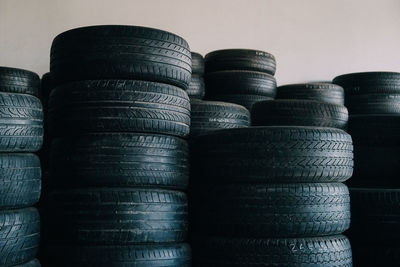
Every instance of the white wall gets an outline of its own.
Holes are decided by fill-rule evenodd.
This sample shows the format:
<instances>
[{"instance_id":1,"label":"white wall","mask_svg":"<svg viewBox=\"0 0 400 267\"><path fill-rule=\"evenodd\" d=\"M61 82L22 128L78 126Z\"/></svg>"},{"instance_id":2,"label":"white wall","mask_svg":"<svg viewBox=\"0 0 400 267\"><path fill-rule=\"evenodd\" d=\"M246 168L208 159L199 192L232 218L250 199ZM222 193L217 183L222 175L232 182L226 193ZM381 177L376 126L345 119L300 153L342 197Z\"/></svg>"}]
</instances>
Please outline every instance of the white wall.
<instances>
[{"instance_id":1,"label":"white wall","mask_svg":"<svg viewBox=\"0 0 400 267\"><path fill-rule=\"evenodd\" d=\"M359 71L376 70L385 70L400 71L400 0L228 0L204 0L200 1L178 0L0 0L0 65L12 66L30 69L42 74L48 70L50 44L56 34L74 27L98 24L125 24L149 26L167 30L182 36L189 42L192 50L204 54L212 50L226 48L253 48L273 53L277 59L277 79L279 84L317 80L329 80L337 74Z\"/></svg>"}]
</instances>

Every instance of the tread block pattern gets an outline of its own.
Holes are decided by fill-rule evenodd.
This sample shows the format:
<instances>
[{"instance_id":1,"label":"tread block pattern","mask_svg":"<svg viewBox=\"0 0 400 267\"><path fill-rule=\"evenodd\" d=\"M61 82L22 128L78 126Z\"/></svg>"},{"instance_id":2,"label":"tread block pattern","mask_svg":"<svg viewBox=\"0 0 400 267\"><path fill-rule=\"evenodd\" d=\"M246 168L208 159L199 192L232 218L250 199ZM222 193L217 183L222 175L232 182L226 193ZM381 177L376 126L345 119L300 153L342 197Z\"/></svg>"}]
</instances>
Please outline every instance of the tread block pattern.
<instances>
[{"instance_id":1,"label":"tread block pattern","mask_svg":"<svg viewBox=\"0 0 400 267\"><path fill-rule=\"evenodd\" d=\"M330 128L308 127L300 127L266 126L264 127L254 127L238 129L229 129L212 132L199 137L193 143L193 162L194 172L203 179L210 178L211 183L238 182L343 182L353 175L353 148L351 136L342 130Z\"/></svg>"},{"instance_id":2,"label":"tread block pattern","mask_svg":"<svg viewBox=\"0 0 400 267\"><path fill-rule=\"evenodd\" d=\"M148 186L187 189L189 174L189 154L187 141L177 137L164 135L132 133L99 133L97 134L88 134L67 138L61 138L53 141L51 155L51 176L55 179L53 183L57 186L65 187L110 186Z\"/></svg>"},{"instance_id":3,"label":"tread block pattern","mask_svg":"<svg viewBox=\"0 0 400 267\"><path fill-rule=\"evenodd\" d=\"M205 86L203 77L196 75L192 75L191 81L187 90L186 91L191 99L203 99L205 95Z\"/></svg>"},{"instance_id":4,"label":"tread block pattern","mask_svg":"<svg viewBox=\"0 0 400 267\"><path fill-rule=\"evenodd\" d=\"M146 132L168 134L184 137L189 134L190 120L190 102L187 93L183 90L177 87L165 84L141 81L117 80L92 80L66 84L54 89L50 96L49 105L49 131L55 136L64 136L72 134L99 132Z\"/></svg>"},{"instance_id":5,"label":"tread block pattern","mask_svg":"<svg viewBox=\"0 0 400 267\"><path fill-rule=\"evenodd\" d=\"M400 115L400 94L365 94L363 95L350 96L346 97L346 105L349 110L350 114L354 115L373 114L389 114Z\"/></svg>"},{"instance_id":6,"label":"tread block pattern","mask_svg":"<svg viewBox=\"0 0 400 267\"><path fill-rule=\"evenodd\" d=\"M51 52L50 70L54 75L55 79L59 82L95 79L126 79L156 81L171 84L186 89L189 84L191 76L191 54L187 42L182 38L174 34L156 29L134 26L104 25L79 28L70 30L57 36L52 43Z\"/></svg>"},{"instance_id":7,"label":"tread block pattern","mask_svg":"<svg viewBox=\"0 0 400 267\"><path fill-rule=\"evenodd\" d=\"M255 95L235 94L225 94L221 95L214 95L211 97L207 98L207 99L215 101L219 101L237 104L243 106L250 111L251 111L254 104L261 101L273 100L273 98L271 97Z\"/></svg>"},{"instance_id":8,"label":"tread block pattern","mask_svg":"<svg viewBox=\"0 0 400 267\"><path fill-rule=\"evenodd\" d=\"M56 192L50 195L48 201L49 205L47 213L52 215L48 217L47 233L50 239L57 237L54 241L70 242L77 244L110 245L124 245L141 243L176 242L185 241L188 228L187 215L187 198L184 192L157 189L119 188L89 188L85 189L68 190Z\"/></svg>"},{"instance_id":9,"label":"tread block pattern","mask_svg":"<svg viewBox=\"0 0 400 267\"><path fill-rule=\"evenodd\" d=\"M27 94L32 95L37 97L39 96L40 80L39 76L35 73L26 70L6 67L0 67L0 91L3 92L14 93Z\"/></svg>"},{"instance_id":10,"label":"tread block pattern","mask_svg":"<svg viewBox=\"0 0 400 267\"><path fill-rule=\"evenodd\" d=\"M200 76L204 74L204 59L202 55L198 53L194 52L191 52L192 62L192 74L196 74L200 75Z\"/></svg>"},{"instance_id":11,"label":"tread block pattern","mask_svg":"<svg viewBox=\"0 0 400 267\"><path fill-rule=\"evenodd\" d=\"M34 208L24 208L26 209L6 210L0 211L0 266L12 266L30 261L35 258L39 246L40 230L40 219L38 211Z\"/></svg>"}]
</instances>

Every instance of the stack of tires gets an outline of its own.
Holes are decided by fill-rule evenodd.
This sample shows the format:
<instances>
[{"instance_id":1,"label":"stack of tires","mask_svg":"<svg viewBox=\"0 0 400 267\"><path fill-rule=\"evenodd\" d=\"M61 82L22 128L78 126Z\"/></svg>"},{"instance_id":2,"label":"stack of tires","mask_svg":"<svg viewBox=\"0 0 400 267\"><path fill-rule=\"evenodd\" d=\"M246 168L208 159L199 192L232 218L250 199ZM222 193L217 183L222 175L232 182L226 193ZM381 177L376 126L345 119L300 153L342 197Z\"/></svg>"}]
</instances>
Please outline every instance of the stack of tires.
<instances>
[{"instance_id":1,"label":"stack of tires","mask_svg":"<svg viewBox=\"0 0 400 267\"><path fill-rule=\"evenodd\" d=\"M354 175L350 185L350 190L352 202L352 226L348 234L352 240L355 264L361 266L400 266L400 248L399 244L400 238L400 184L399 180L400 164L400 73L386 72L368 72L348 74L337 77L332 81L344 87L346 96L346 104L350 111L349 131L354 141L355 165Z\"/></svg>"},{"instance_id":2,"label":"stack of tires","mask_svg":"<svg viewBox=\"0 0 400 267\"><path fill-rule=\"evenodd\" d=\"M205 95L205 90L204 77L203 79L204 73L204 59L202 55L198 53L194 52L191 52L192 62L192 72L191 81L187 90L186 90L190 99L203 99Z\"/></svg>"},{"instance_id":3,"label":"stack of tires","mask_svg":"<svg viewBox=\"0 0 400 267\"><path fill-rule=\"evenodd\" d=\"M276 69L276 62L274 56L266 52L256 50L238 49L215 50L205 56L205 74L206 94L205 99L208 100L220 101L239 104L250 110L253 104L260 101L274 99L276 92L276 81L274 76Z\"/></svg>"},{"instance_id":4,"label":"stack of tires","mask_svg":"<svg viewBox=\"0 0 400 267\"><path fill-rule=\"evenodd\" d=\"M49 135L53 138L51 147L50 184L51 192L46 199L45 226L45 245L43 257L49 266L190 266L191 254L189 245L185 243L188 229L188 206L185 191L188 185L189 165L188 143L185 139L189 134L190 118L190 102L186 92L191 76L191 56L187 42L179 36L160 30L131 26L95 26L75 29L60 34L52 42L50 72L57 85L50 94L48 115Z\"/></svg>"},{"instance_id":5,"label":"stack of tires","mask_svg":"<svg viewBox=\"0 0 400 267\"><path fill-rule=\"evenodd\" d=\"M0 191L0 266L17 266L36 267L41 265L35 258L39 248L40 230L40 219L38 210L33 207L39 200L41 189L41 171L39 157L32 153L39 151L43 141L43 114L41 102L38 97L40 85L40 80L38 75L29 71L14 68L0 67Z\"/></svg>"},{"instance_id":6,"label":"stack of tires","mask_svg":"<svg viewBox=\"0 0 400 267\"><path fill-rule=\"evenodd\" d=\"M314 125L310 126L304 121L298 126L290 125L291 121L285 125L275 126L264 126L216 131L197 137L194 143L193 167L196 175L193 179L204 185L199 188L193 198L196 219L192 225L199 234L193 238L194 263L198 266L352 266L352 254L349 240L340 234L349 228L350 222L350 200L348 188L342 183L351 177L353 169L353 149L351 136L342 130ZM268 116L255 106L269 105L268 100L254 105L252 117ZM324 118L328 122L332 118Z\"/></svg>"}]
</instances>

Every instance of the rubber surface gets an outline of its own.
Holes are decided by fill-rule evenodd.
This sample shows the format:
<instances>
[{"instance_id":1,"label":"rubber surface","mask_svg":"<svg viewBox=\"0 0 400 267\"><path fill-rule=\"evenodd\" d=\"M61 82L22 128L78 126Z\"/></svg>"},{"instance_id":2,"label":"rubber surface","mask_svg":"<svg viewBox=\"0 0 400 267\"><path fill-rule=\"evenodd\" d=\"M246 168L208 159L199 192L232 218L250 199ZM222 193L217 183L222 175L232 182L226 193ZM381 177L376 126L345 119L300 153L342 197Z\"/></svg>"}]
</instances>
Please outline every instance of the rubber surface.
<instances>
[{"instance_id":1,"label":"rubber surface","mask_svg":"<svg viewBox=\"0 0 400 267\"><path fill-rule=\"evenodd\" d=\"M224 50L218 50L208 53L205 57L205 72L207 73L224 70L247 70L263 72L274 75L276 70L276 63L275 58L273 55L266 52L257 50L241 49L226 49Z\"/></svg>"},{"instance_id":2,"label":"rubber surface","mask_svg":"<svg viewBox=\"0 0 400 267\"><path fill-rule=\"evenodd\" d=\"M190 102L187 93L183 90L177 87L165 84L151 82L122 80L92 80L65 84L54 89L50 96L49 105L49 130L53 136L64 136L81 133L102 132L143 132L169 134L184 137L189 134L190 118Z\"/></svg>"},{"instance_id":3,"label":"rubber surface","mask_svg":"<svg viewBox=\"0 0 400 267\"><path fill-rule=\"evenodd\" d=\"M39 97L40 82L40 78L36 73L26 70L14 68L6 67L0 67L0 92L16 93L33 95L34 96Z\"/></svg>"},{"instance_id":4,"label":"rubber surface","mask_svg":"<svg viewBox=\"0 0 400 267\"><path fill-rule=\"evenodd\" d=\"M235 95L228 94L224 95L213 95L209 100L226 102L241 105L248 109L250 112L251 110L253 105L258 102L263 101L270 100L274 100L272 99L274 98L270 97L255 95Z\"/></svg>"},{"instance_id":5,"label":"rubber surface","mask_svg":"<svg viewBox=\"0 0 400 267\"><path fill-rule=\"evenodd\" d=\"M194 52L191 52L192 62L192 74L204 75L204 59L202 55L198 53Z\"/></svg>"},{"instance_id":6,"label":"rubber surface","mask_svg":"<svg viewBox=\"0 0 400 267\"><path fill-rule=\"evenodd\" d=\"M186 91L191 99L203 99L205 95L205 86L203 77L196 75L192 75L191 81L187 90Z\"/></svg>"},{"instance_id":7,"label":"rubber surface","mask_svg":"<svg viewBox=\"0 0 400 267\"><path fill-rule=\"evenodd\" d=\"M361 95L351 96L346 97L346 106L348 107L350 115L377 114L387 114L400 115L400 94L365 94Z\"/></svg>"},{"instance_id":8,"label":"rubber surface","mask_svg":"<svg viewBox=\"0 0 400 267\"><path fill-rule=\"evenodd\" d=\"M148 186L184 189L188 186L189 172L189 154L187 141L177 137L164 135L133 133L97 133L57 139L52 142L51 163L51 174L54 186L69 187L86 187L90 186L103 187L109 187Z\"/></svg>"},{"instance_id":9,"label":"rubber surface","mask_svg":"<svg viewBox=\"0 0 400 267\"><path fill-rule=\"evenodd\" d=\"M166 83L178 86L184 89L188 87L191 76L191 56L188 44L184 39L174 34L164 31L150 28L135 26L103 25L101 26L93 26L74 29L59 34L52 43L51 52L50 70L57 82L97 79L116 79L145 80Z\"/></svg>"},{"instance_id":10,"label":"rubber surface","mask_svg":"<svg viewBox=\"0 0 400 267\"><path fill-rule=\"evenodd\" d=\"M5 267L12 266L24 263L34 259L38 250L39 245L40 227L40 219L38 211L34 208L25 208L27 209L5 210L0 211L0 266Z\"/></svg>"},{"instance_id":11,"label":"rubber surface","mask_svg":"<svg viewBox=\"0 0 400 267\"><path fill-rule=\"evenodd\" d=\"M141 243L178 242L185 241L188 227L187 216L187 198L184 192L156 189L119 188L88 188L82 189L57 191L50 195L47 202L49 206L46 212L48 216L48 224L43 228L47 230L47 236L54 242L77 244L108 245L125 245Z\"/></svg>"},{"instance_id":12,"label":"rubber surface","mask_svg":"<svg viewBox=\"0 0 400 267\"><path fill-rule=\"evenodd\" d=\"M6 154L0 154L0 209L11 208L18 208L31 206L37 203L40 197L41 185L41 171L39 158L33 154L12 153Z\"/></svg>"},{"instance_id":13,"label":"rubber surface","mask_svg":"<svg viewBox=\"0 0 400 267\"><path fill-rule=\"evenodd\" d=\"M312 100L293 100L282 100L264 101L253 104L251 116L252 125L257 126L272 126L276 125L297 126L309 126L328 127L342 129L346 129L349 117L347 109L345 106L320 102Z\"/></svg>"},{"instance_id":14,"label":"rubber surface","mask_svg":"<svg viewBox=\"0 0 400 267\"><path fill-rule=\"evenodd\" d=\"M193 154L194 173L203 180L209 179L212 183L239 182L253 183L260 182L342 182L351 177L353 172L353 149L351 136L340 129L312 127L279 127L268 126L264 127L255 127L239 129L229 129L217 131L201 136L195 140L193 147Z\"/></svg>"},{"instance_id":15,"label":"rubber surface","mask_svg":"<svg viewBox=\"0 0 400 267\"><path fill-rule=\"evenodd\" d=\"M191 100L191 131L190 136L192 137L211 131L227 128L239 128L246 127L250 126L250 114L247 109L242 106L234 104L221 102L211 101L207 101Z\"/></svg>"},{"instance_id":16,"label":"rubber surface","mask_svg":"<svg viewBox=\"0 0 400 267\"><path fill-rule=\"evenodd\" d=\"M344 90L341 86L329 83L306 83L302 84L290 84L277 87L277 99L293 99L312 100L339 105L344 105L344 101L345 97L344 94Z\"/></svg>"},{"instance_id":17,"label":"rubber surface","mask_svg":"<svg viewBox=\"0 0 400 267\"><path fill-rule=\"evenodd\" d=\"M40 262L36 259L33 260L26 263L24 263L20 265L15 265L15 267L41 267L41 266Z\"/></svg>"}]
</instances>

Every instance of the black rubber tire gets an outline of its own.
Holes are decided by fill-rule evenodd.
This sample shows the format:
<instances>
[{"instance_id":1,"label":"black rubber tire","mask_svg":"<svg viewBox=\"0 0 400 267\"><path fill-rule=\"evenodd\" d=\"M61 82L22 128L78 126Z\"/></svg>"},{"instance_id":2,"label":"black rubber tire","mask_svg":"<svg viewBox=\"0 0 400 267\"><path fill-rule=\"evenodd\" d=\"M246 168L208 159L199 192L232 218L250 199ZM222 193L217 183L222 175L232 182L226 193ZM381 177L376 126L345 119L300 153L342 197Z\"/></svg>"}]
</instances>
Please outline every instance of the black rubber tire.
<instances>
[{"instance_id":1,"label":"black rubber tire","mask_svg":"<svg viewBox=\"0 0 400 267\"><path fill-rule=\"evenodd\" d=\"M187 92L190 99L203 99L205 95L205 86L203 77L196 75L192 75L192 77L189 87L186 91Z\"/></svg>"},{"instance_id":2,"label":"black rubber tire","mask_svg":"<svg viewBox=\"0 0 400 267\"><path fill-rule=\"evenodd\" d=\"M256 267L267 266L302 266L319 267L321 266L352 267L352 252L349 240L344 235L336 235L336 236L308 238L290 238L246 239L218 238L212 238L206 239L200 243L198 249L194 248L194 266L217 267L237 267L252 266Z\"/></svg>"},{"instance_id":3,"label":"black rubber tire","mask_svg":"<svg viewBox=\"0 0 400 267\"><path fill-rule=\"evenodd\" d=\"M40 262L36 259L35 259L31 261L29 261L29 262L18 265L13 266L15 267L41 267L41 266Z\"/></svg>"},{"instance_id":4,"label":"black rubber tire","mask_svg":"<svg viewBox=\"0 0 400 267\"><path fill-rule=\"evenodd\" d=\"M0 91L3 92L10 93L27 94L39 97L40 82L40 78L36 73L26 70L14 68L4 67L0 67Z\"/></svg>"},{"instance_id":5,"label":"black rubber tire","mask_svg":"<svg viewBox=\"0 0 400 267\"><path fill-rule=\"evenodd\" d=\"M364 239L362 243L354 243L352 239L351 240L353 247L353 258L354 266L375 266L396 267L400 266L400 248L397 242L393 244L385 245L387 244L381 244L380 242L368 244Z\"/></svg>"},{"instance_id":6,"label":"black rubber tire","mask_svg":"<svg viewBox=\"0 0 400 267\"><path fill-rule=\"evenodd\" d=\"M202 55L198 53L194 52L191 52L192 64L192 74L196 74L200 75L200 76L204 74L204 59Z\"/></svg>"},{"instance_id":7,"label":"black rubber tire","mask_svg":"<svg viewBox=\"0 0 400 267\"><path fill-rule=\"evenodd\" d=\"M349 228L350 222L350 198L348 189L343 183L295 183L291 184L272 184L240 185L234 184L215 187L209 194L211 206L209 214L203 222L205 225L209 225L207 231L214 235L247 238L292 237L307 237L340 234Z\"/></svg>"},{"instance_id":8,"label":"black rubber tire","mask_svg":"<svg viewBox=\"0 0 400 267\"><path fill-rule=\"evenodd\" d=\"M174 34L164 31L150 28L135 26L104 25L100 26L93 26L74 29L59 34L52 43L51 52L50 70L58 82L98 79L116 79L145 80L170 84L186 89L189 85L191 74L191 56L188 44L184 39Z\"/></svg>"},{"instance_id":9,"label":"black rubber tire","mask_svg":"<svg viewBox=\"0 0 400 267\"><path fill-rule=\"evenodd\" d=\"M71 246L49 247L45 249L49 264L48 266L67 267L129 267L133 266L150 267L166 267L168 266L191 267L191 250L188 244L180 243L182 244L151 244L120 246Z\"/></svg>"},{"instance_id":10,"label":"black rubber tire","mask_svg":"<svg viewBox=\"0 0 400 267\"><path fill-rule=\"evenodd\" d=\"M242 106L234 104L222 102L211 101L191 100L191 123L190 136L193 137L211 131L227 128L235 128L250 127L250 114L248 110Z\"/></svg>"},{"instance_id":11,"label":"black rubber tire","mask_svg":"<svg viewBox=\"0 0 400 267\"><path fill-rule=\"evenodd\" d=\"M43 112L41 102L37 97L25 94L7 93L0 93L0 152L36 152L41 148L43 140Z\"/></svg>"},{"instance_id":12,"label":"black rubber tire","mask_svg":"<svg viewBox=\"0 0 400 267\"><path fill-rule=\"evenodd\" d=\"M159 83L139 81L119 80L92 80L65 84L53 90L50 96L49 105L49 130L52 136L66 136L74 134L97 132L143 132L168 134L185 137L190 133L190 101L186 92L178 87Z\"/></svg>"},{"instance_id":13,"label":"black rubber tire","mask_svg":"<svg viewBox=\"0 0 400 267\"><path fill-rule=\"evenodd\" d=\"M306 83L302 84L290 84L277 87L277 92L276 99L290 99L313 100L326 103L340 105L344 105L345 100L344 90L341 86L329 83Z\"/></svg>"},{"instance_id":14,"label":"black rubber tire","mask_svg":"<svg viewBox=\"0 0 400 267\"><path fill-rule=\"evenodd\" d=\"M346 97L354 95L371 94L400 94L400 73L392 72L362 72L360 73L351 73L338 76L333 79L333 83L339 85L343 87L345 91Z\"/></svg>"},{"instance_id":15,"label":"black rubber tire","mask_svg":"<svg viewBox=\"0 0 400 267\"><path fill-rule=\"evenodd\" d=\"M350 96L346 97L346 105L351 115L361 115L368 114L372 115L381 114L387 114L400 115L400 94L363 94L365 95Z\"/></svg>"},{"instance_id":16,"label":"black rubber tire","mask_svg":"<svg viewBox=\"0 0 400 267\"><path fill-rule=\"evenodd\" d=\"M277 90L275 78L271 75L262 72L238 70L229 70L225 71L219 71L205 74L205 80L207 92L206 98L211 98L215 95L222 95L226 94L231 95L256 95L274 98Z\"/></svg>"},{"instance_id":17,"label":"black rubber tire","mask_svg":"<svg viewBox=\"0 0 400 267\"><path fill-rule=\"evenodd\" d=\"M273 98L264 96L254 95L232 95L226 94L228 95L213 95L209 100L215 101L219 101L237 104L243 106L249 110L250 111L252 110L252 106L256 103L261 101L272 100L273 100Z\"/></svg>"},{"instance_id":18,"label":"black rubber tire","mask_svg":"<svg viewBox=\"0 0 400 267\"><path fill-rule=\"evenodd\" d=\"M43 74L41 81L41 94L40 94L42 102L44 107L47 107L47 103L49 98L49 96L56 83L53 78L51 73L50 72Z\"/></svg>"},{"instance_id":19,"label":"black rubber tire","mask_svg":"<svg viewBox=\"0 0 400 267\"><path fill-rule=\"evenodd\" d=\"M47 202L49 206L47 210L48 218L47 235L51 241L56 242L79 244L104 245L125 245L141 243L158 243L181 242L185 241L188 229L188 223L187 198L184 192L157 189L119 188L87 188L83 189L57 191L50 195Z\"/></svg>"},{"instance_id":20,"label":"black rubber tire","mask_svg":"<svg viewBox=\"0 0 400 267\"><path fill-rule=\"evenodd\" d=\"M257 126L275 126L279 125L294 126L307 126L328 127L342 129L346 129L349 117L347 109L345 106L320 102L312 100L294 100L290 99L288 100L276 100L259 102L254 104L252 108L251 117L252 125Z\"/></svg>"},{"instance_id":21,"label":"black rubber tire","mask_svg":"<svg viewBox=\"0 0 400 267\"><path fill-rule=\"evenodd\" d=\"M232 70L246 70L264 72L269 74L274 75L276 70L276 61L273 55L263 51L246 49L226 49L224 50L218 50L208 53L205 57L205 72L208 73L217 71Z\"/></svg>"},{"instance_id":22,"label":"black rubber tire","mask_svg":"<svg viewBox=\"0 0 400 267\"><path fill-rule=\"evenodd\" d=\"M40 234L40 219L38 211L34 208L24 208L26 209L6 210L0 210L0 266L5 267L12 266L24 263L34 259L38 251Z\"/></svg>"},{"instance_id":23,"label":"black rubber tire","mask_svg":"<svg viewBox=\"0 0 400 267\"><path fill-rule=\"evenodd\" d=\"M186 189L188 184L189 174L189 148L186 140L172 136L152 134L130 133L100 133L82 135L74 137L57 139L52 142L51 163L51 174L55 186L68 187L112 187L145 186Z\"/></svg>"},{"instance_id":24,"label":"black rubber tire","mask_svg":"<svg viewBox=\"0 0 400 267\"><path fill-rule=\"evenodd\" d=\"M0 209L9 208L19 208L32 206L38 202L39 200L41 189L41 177L40 160L35 154L26 154L14 153L4 154L0 154Z\"/></svg>"},{"instance_id":25,"label":"black rubber tire","mask_svg":"<svg viewBox=\"0 0 400 267\"><path fill-rule=\"evenodd\" d=\"M252 183L257 182L267 183L274 182L343 182L352 176L353 170L353 149L351 136L340 129L312 127L254 127L238 129L229 129L212 132L198 137L193 144L194 172L202 180L210 179L213 183L238 182Z\"/></svg>"}]
</instances>

